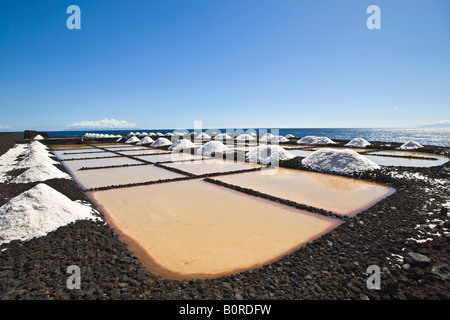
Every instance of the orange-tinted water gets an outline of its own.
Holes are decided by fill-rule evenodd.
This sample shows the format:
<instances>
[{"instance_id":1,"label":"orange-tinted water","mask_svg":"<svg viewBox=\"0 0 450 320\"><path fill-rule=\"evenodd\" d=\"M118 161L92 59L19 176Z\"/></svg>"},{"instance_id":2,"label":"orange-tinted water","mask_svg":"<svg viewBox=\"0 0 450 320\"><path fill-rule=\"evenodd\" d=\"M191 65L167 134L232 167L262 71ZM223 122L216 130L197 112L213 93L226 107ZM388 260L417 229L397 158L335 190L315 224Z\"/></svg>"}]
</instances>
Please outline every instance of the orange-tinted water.
<instances>
[{"instance_id":1,"label":"orange-tinted water","mask_svg":"<svg viewBox=\"0 0 450 320\"><path fill-rule=\"evenodd\" d=\"M176 152L174 153L157 155L145 156L139 156L135 158L141 159L152 162L158 162L175 161L179 161L197 159L202 159L202 156L198 155L194 155L186 153L180 153Z\"/></svg>"},{"instance_id":2,"label":"orange-tinted water","mask_svg":"<svg viewBox=\"0 0 450 320\"><path fill-rule=\"evenodd\" d=\"M212 173L227 172L241 170L246 170L263 166L258 164L253 164L221 159L207 159L203 160L197 160L186 162L180 162L174 163L164 164L165 166L178 169L197 175L207 174Z\"/></svg>"},{"instance_id":3,"label":"orange-tinted water","mask_svg":"<svg viewBox=\"0 0 450 320\"><path fill-rule=\"evenodd\" d=\"M321 173L317 173L283 168L278 168L274 169L267 169L261 172L252 172L213 178L214 179L242 187L247 188L281 198L327 210L342 215L353 216L369 207L380 200L393 193L393 189L376 183Z\"/></svg>"},{"instance_id":4,"label":"orange-tinted water","mask_svg":"<svg viewBox=\"0 0 450 320\"><path fill-rule=\"evenodd\" d=\"M152 181L170 179L184 177L184 175L179 174L150 165L126 167L111 168L91 170L77 170L82 167L90 167L116 165L117 164L111 164L111 159L100 159L98 160L76 161L71 161L63 162L64 166L70 170L76 181L86 189L109 186ZM125 162L122 164L134 164L139 162L126 158L120 158ZM103 160L110 160L108 161L101 161Z\"/></svg>"},{"instance_id":5,"label":"orange-tinted water","mask_svg":"<svg viewBox=\"0 0 450 320\"><path fill-rule=\"evenodd\" d=\"M110 222L133 243L139 248L138 253L150 257L141 261L153 261L146 266L152 271L171 278L209 278L261 266L291 252L303 244L316 238L339 225L341 221L274 203L198 180L192 180L96 192L89 194L97 203L102 206Z\"/></svg>"}]
</instances>

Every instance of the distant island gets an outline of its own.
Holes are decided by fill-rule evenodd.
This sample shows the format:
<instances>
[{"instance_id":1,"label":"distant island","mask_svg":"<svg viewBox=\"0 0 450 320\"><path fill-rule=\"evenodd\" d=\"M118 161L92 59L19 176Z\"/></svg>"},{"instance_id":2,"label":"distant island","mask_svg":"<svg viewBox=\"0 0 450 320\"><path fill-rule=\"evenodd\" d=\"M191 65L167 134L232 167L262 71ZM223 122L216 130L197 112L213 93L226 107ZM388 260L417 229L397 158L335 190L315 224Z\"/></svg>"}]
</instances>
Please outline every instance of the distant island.
<instances>
[{"instance_id":1,"label":"distant island","mask_svg":"<svg viewBox=\"0 0 450 320\"><path fill-rule=\"evenodd\" d=\"M419 126L422 128L450 128L450 122L443 122L442 123L428 124L430 125Z\"/></svg>"}]
</instances>

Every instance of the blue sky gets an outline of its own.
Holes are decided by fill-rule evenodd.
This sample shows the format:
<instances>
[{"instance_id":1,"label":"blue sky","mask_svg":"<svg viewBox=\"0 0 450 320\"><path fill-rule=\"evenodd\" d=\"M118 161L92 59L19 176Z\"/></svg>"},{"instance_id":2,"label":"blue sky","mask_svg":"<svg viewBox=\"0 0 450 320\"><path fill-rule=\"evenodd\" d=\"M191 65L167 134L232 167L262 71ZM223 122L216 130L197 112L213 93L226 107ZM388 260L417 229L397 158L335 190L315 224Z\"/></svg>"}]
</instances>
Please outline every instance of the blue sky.
<instances>
[{"instance_id":1,"label":"blue sky","mask_svg":"<svg viewBox=\"0 0 450 320\"><path fill-rule=\"evenodd\" d=\"M202 120L204 127L407 127L450 120L450 0L422 0L344 0L233 0L95 1L89 0L27 1L1 0L0 5L0 130L66 130L105 124L141 128L192 128L195 120ZM81 30L70 30L66 28L67 8L72 3L81 8ZM381 30L370 30L366 27L367 7L374 4L381 8Z\"/></svg>"}]
</instances>

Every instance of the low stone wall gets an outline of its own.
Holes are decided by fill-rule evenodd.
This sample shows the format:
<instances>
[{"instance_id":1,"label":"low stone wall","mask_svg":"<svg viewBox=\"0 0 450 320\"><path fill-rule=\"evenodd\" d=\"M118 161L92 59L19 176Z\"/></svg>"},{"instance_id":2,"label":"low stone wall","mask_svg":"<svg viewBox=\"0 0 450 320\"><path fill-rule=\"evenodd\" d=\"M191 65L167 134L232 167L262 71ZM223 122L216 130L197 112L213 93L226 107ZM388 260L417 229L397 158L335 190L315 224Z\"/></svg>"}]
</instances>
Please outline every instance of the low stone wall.
<instances>
[{"instance_id":1,"label":"low stone wall","mask_svg":"<svg viewBox=\"0 0 450 320\"><path fill-rule=\"evenodd\" d=\"M6 152L11 148L13 147L15 143L22 143L25 141L24 138L23 133L19 132L15 132L9 133L10 132L6 133L0 133L0 155L4 154Z\"/></svg>"}]
</instances>

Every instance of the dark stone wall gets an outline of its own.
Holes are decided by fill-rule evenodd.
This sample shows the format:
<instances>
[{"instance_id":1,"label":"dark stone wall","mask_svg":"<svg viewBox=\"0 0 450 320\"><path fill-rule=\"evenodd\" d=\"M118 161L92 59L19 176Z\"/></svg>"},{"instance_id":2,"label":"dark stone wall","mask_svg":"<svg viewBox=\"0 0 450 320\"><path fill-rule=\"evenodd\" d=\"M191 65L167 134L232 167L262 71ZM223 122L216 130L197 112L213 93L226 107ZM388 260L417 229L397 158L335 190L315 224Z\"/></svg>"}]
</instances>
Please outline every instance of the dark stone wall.
<instances>
[{"instance_id":1,"label":"dark stone wall","mask_svg":"<svg viewBox=\"0 0 450 320\"><path fill-rule=\"evenodd\" d=\"M40 135L45 138L47 138L50 136L46 133L37 131L29 130L25 130L24 135L25 138L27 139L31 139L38 135Z\"/></svg>"},{"instance_id":2,"label":"dark stone wall","mask_svg":"<svg viewBox=\"0 0 450 320\"><path fill-rule=\"evenodd\" d=\"M25 140L22 132L9 132L7 133L0 133L0 155L2 155L15 145L15 143L23 143Z\"/></svg>"}]
</instances>

